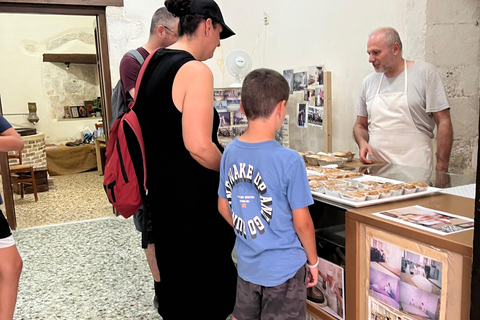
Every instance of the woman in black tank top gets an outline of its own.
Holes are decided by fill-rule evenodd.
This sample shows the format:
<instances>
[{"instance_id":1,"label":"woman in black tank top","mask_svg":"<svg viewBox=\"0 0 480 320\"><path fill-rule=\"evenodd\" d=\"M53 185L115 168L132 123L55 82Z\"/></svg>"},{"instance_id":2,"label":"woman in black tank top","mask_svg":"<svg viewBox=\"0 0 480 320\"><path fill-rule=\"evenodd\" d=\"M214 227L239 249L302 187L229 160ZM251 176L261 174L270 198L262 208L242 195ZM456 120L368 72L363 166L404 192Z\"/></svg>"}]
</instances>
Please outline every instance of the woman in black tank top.
<instances>
[{"instance_id":1,"label":"woman in black tank top","mask_svg":"<svg viewBox=\"0 0 480 320\"><path fill-rule=\"evenodd\" d=\"M155 291L159 301L159 313L166 320L186 318L186 313L193 313L215 320L224 320L233 310L236 286L236 272L231 257L234 241L234 232L217 211L217 195L221 154L223 150L217 139L219 119L213 105L213 76L211 71L202 61L211 58L221 39L234 34L226 25L216 3L211 0L193 0L190 5L186 0L165 1L166 8L179 18L179 40L169 48L158 50L151 59L144 74L136 99L134 108L142 128L145 147L147 170L148 206L151 213L156 255L162 281ZM177 306L182 300L189 310L179 310Z\"/></svg>"}]
</instances>

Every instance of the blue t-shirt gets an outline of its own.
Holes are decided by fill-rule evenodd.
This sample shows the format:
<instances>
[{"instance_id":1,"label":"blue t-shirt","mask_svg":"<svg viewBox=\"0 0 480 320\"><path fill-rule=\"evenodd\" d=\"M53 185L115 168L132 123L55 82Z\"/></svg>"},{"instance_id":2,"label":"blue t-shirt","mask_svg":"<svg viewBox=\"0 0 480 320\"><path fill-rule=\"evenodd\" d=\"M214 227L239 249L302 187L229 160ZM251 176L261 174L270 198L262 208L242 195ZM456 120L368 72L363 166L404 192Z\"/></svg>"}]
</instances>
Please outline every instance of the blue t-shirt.
<instances>
[{"instance_id":1,"label":"blue t-shirt","mask_svg":"<svg viewBox=\"0 0 480 320\"><path fill-rule=\"evenodd\" d=\"M237 235L236 246L238 258L238 275L244 280L258 285L270 287L279 285L293 277L298 270L306 261L306 254L294 228L292 210L310 206L313 202L306 174L305 164L301 156L295 151L284 147L274 140L258 143L247 143L236 139L227 145L221 161L220 173L219 196L228 200L233 220L234 228Z\"/></svg>"},{"instance_id":2,"label":"blue t-shirt","mask_svg":"<svg viewBox=\"0 0 480 320\"><path fill-rule=\"evenodd\" d=\"M0 134L1 134L5 131L12 127L10 123L2 116L0 116ZM0 204L3 204L3 200L0 193Z\"/></svg>"}]
</instances>

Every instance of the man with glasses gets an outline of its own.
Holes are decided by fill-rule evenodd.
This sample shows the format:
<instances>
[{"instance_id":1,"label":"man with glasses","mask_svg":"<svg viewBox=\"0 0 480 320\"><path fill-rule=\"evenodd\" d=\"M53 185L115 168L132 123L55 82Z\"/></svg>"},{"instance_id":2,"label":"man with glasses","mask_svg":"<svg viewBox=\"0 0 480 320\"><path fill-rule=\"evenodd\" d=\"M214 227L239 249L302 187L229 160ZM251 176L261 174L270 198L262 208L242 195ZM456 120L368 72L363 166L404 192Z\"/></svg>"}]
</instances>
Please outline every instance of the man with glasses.
<instances>
[{"instance_id":1,"label":"man with glasses","mask_svg":"<svg viewBox=\"0 0 480 320\"><path fill-rule=\"evenodd\" d=\"M165 7L162 7L155 12L151 20L150 33L148 41L145 45L136 49L145 60L149 54L159 48L165 48L176 42L178 37L177 31L178 27L178 18L173 17L171 13L167 11ZM123 84L123 91L126 101L131 101L135 95L135 84L143 61L140 61L132 55L126 54L122 59L120 63L120 77Z\"/></svg>"},{"instance_id":2,"label":"man with glasses","mask_svg":"<svg viewBox=\"0 0 480 320\"><path fill-rule=\"evenodd\" d=\"M151 20L150 35L147 43L143 46L136 49L143 59L139 60L140 56L136 57L130 54L125 54L120 63L120 76L123 86L123 94L127 103L133 100L135 96L135 84L143 62L149 55L157 49L167 47L176 42L178 37L178 18L175 18L171 13L167 11L164 6L155 12ZM160 281L160 275L157 263L150 216L144 212L142 207L134 216L134 220L137 230L141 232L146 234L148 246L144 249L154 281L156 287ZM155 295L154 301L154 305L158 310L158 301ZM146 223L144 219L147 219Z\"/></svg>"}]
</instances>

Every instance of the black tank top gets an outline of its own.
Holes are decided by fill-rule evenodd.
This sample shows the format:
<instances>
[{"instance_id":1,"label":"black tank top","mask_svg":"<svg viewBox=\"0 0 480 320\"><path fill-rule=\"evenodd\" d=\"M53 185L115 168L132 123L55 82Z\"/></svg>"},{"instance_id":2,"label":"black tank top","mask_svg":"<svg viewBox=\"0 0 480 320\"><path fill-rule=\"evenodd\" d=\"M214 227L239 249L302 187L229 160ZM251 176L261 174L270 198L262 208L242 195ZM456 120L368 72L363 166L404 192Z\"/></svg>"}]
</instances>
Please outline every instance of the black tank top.
<instances>
[{"instance_id":1,"label":"black tank top","mask_svg":"<svg viewBox=\"0 0 480 320\"><path fill-rule=\"evenodd\" d=\"M185 295L185 287L179 280L179 276L193 279L196 288L200 288L201 292L188 302L190 307L200 314L209 314L209 319L216 320L225 319L233 307L235 301L236 279L236 271L231 260L230 253L234 245L235 234L232 229L219 213L217 208L219 173L205 168L193 159L184 145L182 133L182 113L175 107L172 97L173 82L178 71L185 63L194 60L192 55L184 51L161 49L155 53L146 69L133 110L137 113L142 129L146 154L147 171L148 203L151 216L157 261L162 279L161 284L162 288L157 290L161 302L159 311L165 319L178 319L178 310L175 302L180 297ZM214 124L212 130L212 141L223 151L218 143L217 136L219 117L215 110ZM218 278L219 271L222 276L221 282Z\"/></svg>"},{"instance_id":2,"label":"black tank top","mask_svg":"<svg viewBox=\"0 0 480 320\"><path fill-rule=\"evenodd\" d=\"M219 176L217 172L205 168L192 158L189 152L185 147L182 134L182 114L174 105L172 95L173 82L178 71L184 64L195 59L191 54L185 51L166 49L160 49L155 53L145 71L135 104L134 109L139 119L143 135L146 155L147 173L147 185L149 192L149 196L154 196L158 191L166 186L177 188L185 187L190 180L201 181L201 189L207 188L216 195ZM218 114L215 110L212 132L212 140L223 153L223 149L218 142L217 133L219 122ZM158 184L159 180L167 184ZM214 190L210 189L214 185ZM214 110L212 98L212 107Z\"/></svg>"}]
</instances>

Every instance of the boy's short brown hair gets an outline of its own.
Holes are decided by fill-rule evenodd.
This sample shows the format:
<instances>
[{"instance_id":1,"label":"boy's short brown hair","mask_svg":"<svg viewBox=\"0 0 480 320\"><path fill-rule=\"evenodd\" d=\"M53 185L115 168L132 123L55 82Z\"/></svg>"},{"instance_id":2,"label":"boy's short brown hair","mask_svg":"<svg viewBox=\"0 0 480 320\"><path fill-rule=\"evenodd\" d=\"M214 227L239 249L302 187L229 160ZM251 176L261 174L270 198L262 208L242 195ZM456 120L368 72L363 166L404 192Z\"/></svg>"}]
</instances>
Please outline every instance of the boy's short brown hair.
<instances>
[{"instance_id":1,"label":"boy's short brown hair","mask_svg":"<svg viewBox=\"0 0 480 320\"><path fill-rule=\"evenodd\" d=\"M281 74L274 70L262 68L263 69L257 69L249 73L244 80L241 93L241 102L247 119L252 120L259 118L268 118L272 113L278 103L284 100L288 101L290 89L287 81Z\"/></svg>"}]
</instances>

